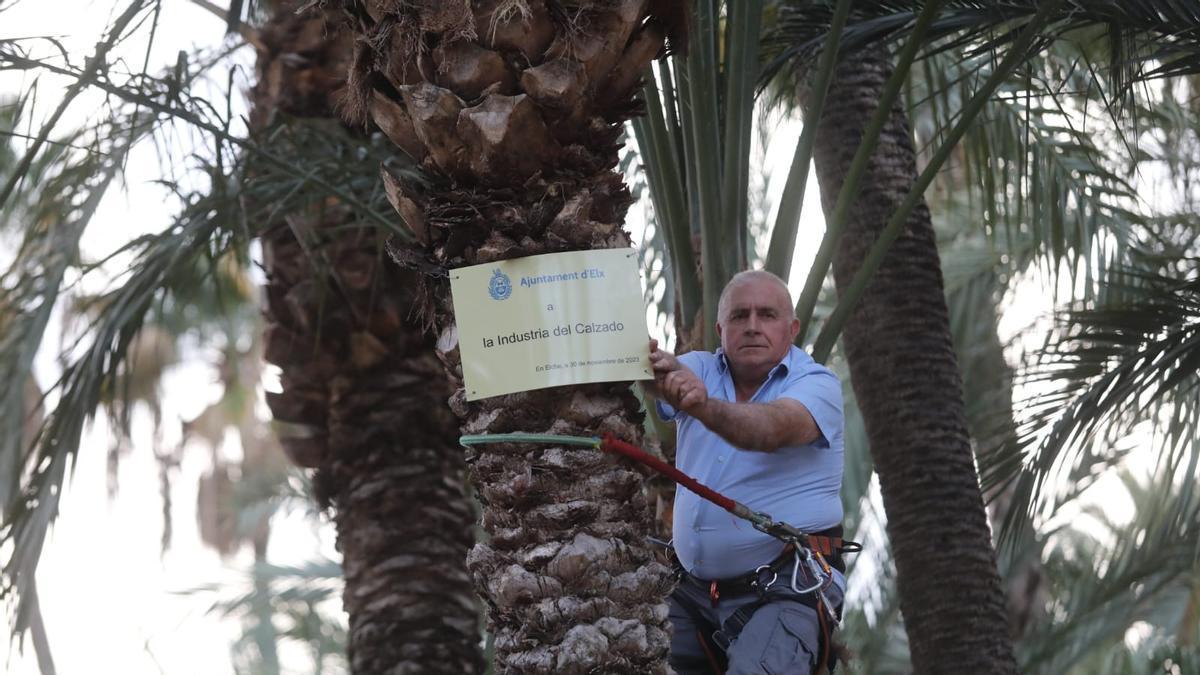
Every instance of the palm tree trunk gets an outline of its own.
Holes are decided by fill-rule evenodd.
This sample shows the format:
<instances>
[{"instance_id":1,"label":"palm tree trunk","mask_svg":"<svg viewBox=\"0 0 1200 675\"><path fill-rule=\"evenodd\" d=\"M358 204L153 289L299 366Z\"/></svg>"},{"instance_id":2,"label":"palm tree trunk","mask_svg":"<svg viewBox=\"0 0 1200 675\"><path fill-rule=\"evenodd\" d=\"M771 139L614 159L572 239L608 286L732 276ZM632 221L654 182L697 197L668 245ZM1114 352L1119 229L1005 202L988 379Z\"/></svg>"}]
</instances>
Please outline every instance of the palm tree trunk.
<instances>
[{"instance_id":1,"label":"palm tree trunk","mask_svg":"<svg viewBox=\"0 0 1200 675\"><path fill-rule=\"evenodd\" d=\"M951 339L939 259L928 209L923 203L914 213L845 327L843 345L878 473L898 575L898 591L916 673L1016 673L1016 668L1002 590L965 421L961 380ZM834 275L838 290L844 290L889 217L916 179L916 162L909 129L903 110L896 106L874 152L861 193L834 258ZM892 68L881 58L859 54L841 64L829 92L814 155L826 213L830 212L859 141Z\"/></svg>"},{"instance_id":2,"label":"palm tree trunk","mask_svg":"<svg viewBox=\"0 0 1200 675\"><path fill-rule=\"evenodd\" d=\"M562 3L536 0L484 0L476 2L343 2L359 41L345 108L355 120L374 123L425 171L426 186L389 180L389 195L419 245L392 249L397 262L429 272L438 305L433 318L442 328L447 350L455 346L446 269L550 252L629 246L622 224L632 198L615 169L621 122L637 109L632 98L642 75L674 24L652 12L649 0ZM598 451L500 443L469 452L467 462L483 506L482 525L489 537L474 548L468 561L477 590L487 602L499 673L665 673L669 638L665 599L672 585L670 570L654 561L645 539L652 526L639 473ZM627 382L539 390L466 403L460 387L452 402L466 433L541 432L595 436L606 432L640 443L642 414ZM451 372L458 376L458 351L445 354Z\"/></svg>"},{"instance_id":3,"label":"palm tree trunk","mask_svg":"<svg viewBox=\"0 0 1200 675\"><path fill-rule=\"evenodd\" d=\"M317 469L313 485L323 505L332 505L345 577L344 606L349 615L349 662L354 673L482 673L478 602L472 594L464 561L472 541L473 510L464 493L464 463L456 442L456 423L446 404L452 390L434 350L434 341L408 316L418 278L385 262L377 232L354 220L348 209L329 201L302 212L286 213L262 237L264 262L268 279L266 357L282 368L282 393L267 395L274 417L288 432L280 439L289 457L300 466ZM307 118L333 118L333 93L343 85L351 54L350 39L319 11L296 17L294 3L282 3L261 35L252 124L261 134L280 113Z\"/></svg>"}]
</instances>

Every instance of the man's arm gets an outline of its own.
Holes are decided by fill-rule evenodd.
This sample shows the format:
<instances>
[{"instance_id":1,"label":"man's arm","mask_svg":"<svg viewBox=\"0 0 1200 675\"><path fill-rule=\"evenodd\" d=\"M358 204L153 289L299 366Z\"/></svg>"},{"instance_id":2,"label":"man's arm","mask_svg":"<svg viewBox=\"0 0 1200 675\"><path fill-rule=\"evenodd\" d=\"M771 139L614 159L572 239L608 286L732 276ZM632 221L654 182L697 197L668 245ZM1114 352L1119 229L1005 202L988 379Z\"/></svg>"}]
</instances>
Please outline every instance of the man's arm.
<instances>
[{"instance_id":1,"label":"man's arm","mask_svg":"<svg viewBox=\"0 0 1200 675\"><path fill-rule=\"evenodd\" d=\"M771 452L783 447L810 443L820 438L821 432L813 417L804 405L792 399L782 399L768 403L739 402L735 403L708 397L707 389L699 377L670 354L657 349L657 343L651 342L651 362L655 371L655 394L676 409L686 412L734 446L748 450Z\"/></svg>"},{"instance_id":2,"label":"man's arm","mask_svg":"<svg viewBox=\"0 0 1200 675\"><path fill-rule=\"evenodd\" d=\"M769 403L733 402L709 398L705 403L688 412L706 427L736 447L747 450L766 452L772 452L784 447L808 444L820 438L821 433L813 417L804 405L792 399L780 399Z\"/></svg>"}]
</instances>

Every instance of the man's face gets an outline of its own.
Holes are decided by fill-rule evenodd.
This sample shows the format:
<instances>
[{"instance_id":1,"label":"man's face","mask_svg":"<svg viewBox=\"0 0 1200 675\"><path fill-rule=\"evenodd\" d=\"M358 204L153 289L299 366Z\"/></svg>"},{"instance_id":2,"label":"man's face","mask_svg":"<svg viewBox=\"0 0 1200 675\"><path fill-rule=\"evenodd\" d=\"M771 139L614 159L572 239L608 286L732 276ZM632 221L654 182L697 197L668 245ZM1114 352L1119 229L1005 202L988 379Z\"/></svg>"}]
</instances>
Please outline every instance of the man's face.
<instances>
[{"instance_id":1,"label":"man's face","mask_svg":"<svg viewBox=\"0 0 1200 675\"><path fill-rule=\"evenodd\" d=\"M763 374L782 360L799 331L800 323L795 317L786 291L773 281L764 279L751 279L738 284L729 291L725 313L717 328L726 357L737 371L764 370Z\"/></svg>"}]
</instances>

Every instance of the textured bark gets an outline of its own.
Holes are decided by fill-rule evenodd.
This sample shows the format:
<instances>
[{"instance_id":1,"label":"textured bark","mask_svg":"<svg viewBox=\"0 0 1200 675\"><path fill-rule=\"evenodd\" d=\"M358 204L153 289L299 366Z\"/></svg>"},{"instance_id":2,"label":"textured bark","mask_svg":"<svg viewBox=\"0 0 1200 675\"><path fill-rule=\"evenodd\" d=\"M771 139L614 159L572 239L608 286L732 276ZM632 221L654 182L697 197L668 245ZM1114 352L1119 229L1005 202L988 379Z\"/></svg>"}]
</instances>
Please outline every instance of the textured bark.
<instances>
[{"instance_id":1,"label":"textured bark","mask_svg":"<svg viewBox=\"0 0 1200 675\"><path fill-rule=\"evenodd\" d=\"M456 380L460 374L446 274L452 268L549 252L629 246L622 224L631 198L616 169L620 123L637 109L633 97L638 78L675 26L657 15L647 0L560 3L536 0L490 0L466 2L342 1L359 42L344 110L351 120L375 123L393 141L411 126L420 146L395 141L398 148L420 163L430 182L419 185L387 177L389 198L419 243L391 249L398 263L428 273L433 299L429 313L442 330L445 362ZM477 589L488 605L499 673L663 673L670 640L665 600L672 583L670 570L654 561L645 539L652 525L639 474L623 463L592 450L512 444L481 447L467 454L470 471L483 504L482 525L490 537L472 550L468 563ZM610 433L635 443L642 442L639 406L626 383L548 389L466 403L460 386L452 401L467 433L538 432L583 435Z\"/></svg>"},{"instance_id":2,"label":"textured bark","mask_svg":"<svg viewBox=\"0 0 1200 675\"><path fill-rule=\"evenodd\" d=\"M317 469L314 483L320 499L332 504L345 577L344 605L349 617L349 662L354 673L482 673L478 603L471 592L464 559L472 541L473 510L463 491L464 467L454 418L445 402L452 391L435 353L434 342L409 315L419 284L416 276L386 262L374 227L356 222L350 210L329 200L316 208L285 214L263 236L264 265L268 276L266 355L282 369L282 394L268 394L268 405L287 432L281 440L289 457L300 466ZM253 126L263 130L277 113L314 118L333 118L334 93L343 86L351 57L352 41L319 11L296 17L294 4L283 3L261 35Z\"/></svg>"},{"instance_id":3,"label":"textured bark","mask_svg":"<svg viewBox=\"0 0 1200 675\"><path fill-rule=\"evenodd\" d=\"M928 209L923 203L913 213L845 328L843 343L880 481L898 576L898 589L916 673L1016 673L1016 667L996 562L966 426L961 383L951 339L938 254ZM837 289L844 290L889 217L911 187L916 175L915 157L906 117L897 105L883 133L833 263ZM831 210L865 126L875 108L891 67L883 59L859 54L841 65L832 85L817 138L815 160L826 213Z\"/></svg>"}]
</instances>

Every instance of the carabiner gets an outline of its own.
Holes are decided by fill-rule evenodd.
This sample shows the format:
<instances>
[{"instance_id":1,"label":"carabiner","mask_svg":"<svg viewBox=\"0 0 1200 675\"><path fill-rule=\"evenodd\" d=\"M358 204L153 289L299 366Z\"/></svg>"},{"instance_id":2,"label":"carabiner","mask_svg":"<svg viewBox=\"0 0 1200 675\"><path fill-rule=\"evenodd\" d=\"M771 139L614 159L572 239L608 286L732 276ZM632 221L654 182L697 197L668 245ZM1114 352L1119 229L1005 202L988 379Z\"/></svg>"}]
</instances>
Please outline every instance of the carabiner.
<instances>
[{"instance_id":1,"label":"carabiner","mask_svg":"<svg viewBox=\"0 0 1200 675\"><path fill-rule=\"evenodd\" d=\"M801 559L801 551L803 551L805 556L805 560L810 566L810 572L812 572L812 556L810 551L804 547L797 547L794 553L795 559L791 579L791 589L798 594L805 594L817 591L822 588L824 582L820 574L820 568L816 567L816 573L813 573L814 585L802 589L798 587L797 582Z\"/></svg>"}]
</instances>

